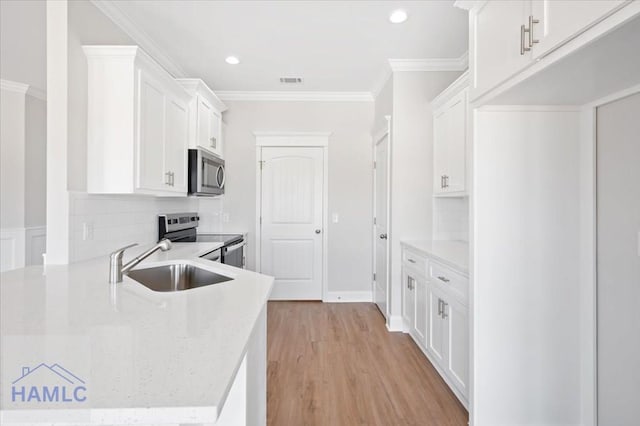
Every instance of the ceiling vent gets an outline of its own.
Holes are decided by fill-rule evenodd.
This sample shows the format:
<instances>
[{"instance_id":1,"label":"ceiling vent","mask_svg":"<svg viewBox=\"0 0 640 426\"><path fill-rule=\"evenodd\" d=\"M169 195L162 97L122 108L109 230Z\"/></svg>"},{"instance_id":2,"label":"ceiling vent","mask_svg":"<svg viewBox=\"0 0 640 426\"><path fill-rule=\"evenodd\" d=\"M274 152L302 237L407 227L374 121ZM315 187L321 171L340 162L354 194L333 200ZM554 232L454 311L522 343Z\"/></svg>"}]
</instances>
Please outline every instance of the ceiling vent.
<instances>
[{"instance_id":1,"label":"ceiling vent","mask_svg":"<svg viewBox=\"0 0 640 426\"><path fill-rule=\"evenodd\" d=\"M303 82L302 78L294 77L282 77L281 76L280 81L282 84L300 84Z\"/></svg>"}]
</instances>

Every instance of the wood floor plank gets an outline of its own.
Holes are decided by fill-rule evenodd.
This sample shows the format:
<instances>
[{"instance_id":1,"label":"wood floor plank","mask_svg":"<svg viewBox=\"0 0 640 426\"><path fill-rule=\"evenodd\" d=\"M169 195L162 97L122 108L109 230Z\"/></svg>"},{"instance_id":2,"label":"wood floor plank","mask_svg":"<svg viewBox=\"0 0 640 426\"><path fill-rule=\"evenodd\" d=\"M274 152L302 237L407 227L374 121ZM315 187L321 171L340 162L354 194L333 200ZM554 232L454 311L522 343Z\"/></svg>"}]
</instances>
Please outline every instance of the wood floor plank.
<instances>
[{"instance_id":1,"label":"wood floor plank","mask_svg":"<svg viewBox=\"0 0 640 426\"><path fill-rule=\"evenodd\" d=\"M369 303L327 304L316 302L268 302L268 366L267 421L270 426L378 425L463 426L468 424L468 414L421 351L407 334L387 332L382 316L374 305Z\"/></svg>"}]
</instances>

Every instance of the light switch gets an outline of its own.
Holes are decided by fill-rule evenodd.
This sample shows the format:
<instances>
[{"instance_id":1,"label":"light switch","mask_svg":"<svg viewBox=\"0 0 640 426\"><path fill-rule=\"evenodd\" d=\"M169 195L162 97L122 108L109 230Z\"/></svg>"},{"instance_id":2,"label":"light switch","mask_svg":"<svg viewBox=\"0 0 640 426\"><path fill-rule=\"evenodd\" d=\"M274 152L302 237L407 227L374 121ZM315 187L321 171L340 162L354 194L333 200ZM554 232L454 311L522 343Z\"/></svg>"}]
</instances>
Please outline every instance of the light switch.
<instances>
[{"instance_id":1,"label":"light switch","mask_svg":"<svg viewBox=\"0 0 640 426\"><path fill-rule=\"evenodd\" d=\"M339 214L337 213L333 213L332 216L332 222L334 223L338 223L339 221Z\"/></svg>"}]
</instances>

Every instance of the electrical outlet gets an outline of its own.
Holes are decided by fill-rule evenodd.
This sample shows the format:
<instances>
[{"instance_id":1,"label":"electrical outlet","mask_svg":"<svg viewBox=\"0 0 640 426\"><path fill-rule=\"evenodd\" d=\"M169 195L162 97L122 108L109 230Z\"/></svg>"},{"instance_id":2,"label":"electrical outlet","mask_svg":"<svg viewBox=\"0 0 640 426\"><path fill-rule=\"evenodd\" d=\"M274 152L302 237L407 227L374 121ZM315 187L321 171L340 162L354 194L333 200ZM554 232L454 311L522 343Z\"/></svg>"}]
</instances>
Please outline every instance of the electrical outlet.
<instances>
[{"instance_id":1,"label":"electrical outlet","mask_svg":"<svg viewBox=\"0 0 640 426\"><path fill-rule=\"evenodd\" d=\"M93 240L94 236L94 226L92 222L84 222L83 225L83 230L82 237L84 241L89 240Z\"/></svg>"}]
</instances>

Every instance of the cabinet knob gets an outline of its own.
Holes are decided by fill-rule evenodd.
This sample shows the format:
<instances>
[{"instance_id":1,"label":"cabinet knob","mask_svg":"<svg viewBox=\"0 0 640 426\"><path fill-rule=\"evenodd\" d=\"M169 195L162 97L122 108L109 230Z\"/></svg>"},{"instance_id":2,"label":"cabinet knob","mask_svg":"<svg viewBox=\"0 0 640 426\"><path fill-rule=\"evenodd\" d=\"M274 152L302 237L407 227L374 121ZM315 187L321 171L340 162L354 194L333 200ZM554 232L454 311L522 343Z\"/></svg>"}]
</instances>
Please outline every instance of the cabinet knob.
<instances>
[{"instance_id":1,"label":"cabinet knob","mask_svg":"<svg viewBox=\"0 0 640 426\"><path fill-rule=\"evenodd\" d=\"M321 229L316 229L315 232L316 234L320 234L321 233Z\"/></svg>"},{"instance_id":2,"label":"cabinet knob","mask_svg":"<svg viewBox=\"0 0 640 426\"><path fill-rule=\"evenodd\" d=\"M380 234L379 238L385 240L387 240L388 236L387 238L387 234Z\"/></svg>"}]
</instances>

